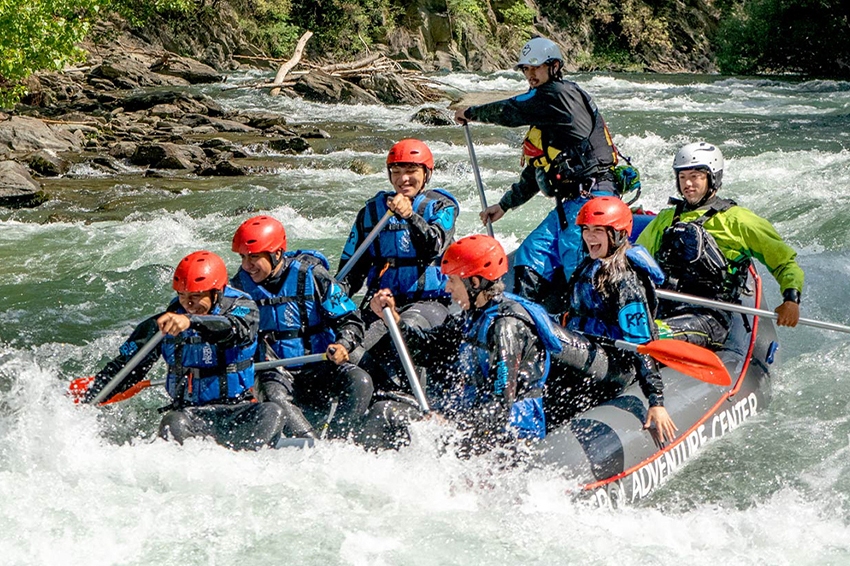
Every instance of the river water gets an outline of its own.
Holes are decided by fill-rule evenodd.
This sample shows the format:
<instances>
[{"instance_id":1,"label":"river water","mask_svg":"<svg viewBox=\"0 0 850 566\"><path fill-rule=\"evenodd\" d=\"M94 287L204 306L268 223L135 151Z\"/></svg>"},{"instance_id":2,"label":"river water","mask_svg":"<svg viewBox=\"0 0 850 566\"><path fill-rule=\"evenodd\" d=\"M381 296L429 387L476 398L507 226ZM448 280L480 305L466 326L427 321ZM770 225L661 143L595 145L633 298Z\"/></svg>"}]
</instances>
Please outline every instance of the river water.
<instances>
[{"instance_id":1,"label":"river water","mask_svg":"<svg viewBox=\"0 0 850 566\"><path fill-rule=\"evenodd\" d=\"M53 199L37 210L0 210L0 543L0 565L127 565L328 564L354 565L521 564L850 564L850 347L847 335L804 327L779 330L782 360L775 368L774 398L768 409L707 449L637 508L601 509L569 495L575 482L552 470L499 471L490 458L461 461L435 449L436 425L416 426L411 447L375 455L341 442L306 451L294 449L239 454L200 440L181 447L153 439L164 394L150 390L123 404L103 409L73 406L64 394L69 379L93 373L111 357L134 325L169 301L172 266L188 252L204 248L217 252L236 270L239 259L229 251L230 236L243 219L257 213L271 213L286 225L290 248L320 249L335 263L357 210L375 191L389 188L382 164L390 144L404 136L426 139L438 160L433 185L449 188L461 201L459 236L482 230L475 220L479 204L461 128L414 125L408 120L416 108L322 105L211 86L203 90L229 108L280 112L293 123L315 124L333 134L330 140L313 140L314 153L293 157L256 151L272 169L271 175L225 179L148 179L132 171L118 179L103 179L82 167L48 187ZM679 146L702 138L720 144L726 156L723 193L771 220L797 252L807 277L802 316L850 324L850 83L681 76L572 76L594 95L623 153L632 157L643 174L645 208L658 210L673 191L671 158ZM522 131L474 124L472 130L489 202L495 202L518 173ZM552 206L540 196L495 225L499 239L512 250ZM456 74L439 77L443 84L470 92L524 89L518 73ZM767 276L766 297L775 305L779 288Z\"/></svg>"}]
</instances>

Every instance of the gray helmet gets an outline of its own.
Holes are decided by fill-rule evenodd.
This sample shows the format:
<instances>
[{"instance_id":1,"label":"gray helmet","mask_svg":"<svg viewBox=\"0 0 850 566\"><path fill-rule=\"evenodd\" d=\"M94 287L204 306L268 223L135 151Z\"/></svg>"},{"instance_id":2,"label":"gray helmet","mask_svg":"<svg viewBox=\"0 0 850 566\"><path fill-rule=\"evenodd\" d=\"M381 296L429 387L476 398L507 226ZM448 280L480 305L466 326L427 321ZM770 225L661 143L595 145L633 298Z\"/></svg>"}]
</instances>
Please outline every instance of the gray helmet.
<instances>
[{"instance_id":1,"label":"gray helmet","mask_svg":"<svg viewBox=\"0 0 850 566\"><path fill-rule=\"evenodd\" d=\"M516 67L522 65L537 66L556 60L563 63L563 59L559 47L552 41L546 38L538 37L530 40L522 47Z\"/></svg>"},{"instance_id":2,"label":"gray helmet","mask_svg":"<svg viewBox=\"0 0 850 566\"><path fill-rule=\"evenodd\" d=\"M706 142L696 142L684 146L679 150L674 158L673 165L673 169L677 176L677 188L678 186L678 172L684 170L695 169L699 169L707 171L709 175L709 187L715 190L719 189L722 184L722 178L724 166L724 159L722 153L719 148Z\"/></svg>"}]
</instances>

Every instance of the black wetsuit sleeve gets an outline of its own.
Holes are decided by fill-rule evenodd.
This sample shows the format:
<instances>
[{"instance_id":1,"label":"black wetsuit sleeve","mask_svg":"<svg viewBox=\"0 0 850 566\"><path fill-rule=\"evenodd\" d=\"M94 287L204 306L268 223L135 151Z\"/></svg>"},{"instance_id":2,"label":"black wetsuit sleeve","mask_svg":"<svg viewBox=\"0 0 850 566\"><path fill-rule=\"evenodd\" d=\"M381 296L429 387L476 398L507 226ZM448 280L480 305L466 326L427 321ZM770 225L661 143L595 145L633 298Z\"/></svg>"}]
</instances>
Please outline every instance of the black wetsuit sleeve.
<instances>
[{"instance_id":1,"label":"black wetsuit sleeve","mask_svg":"<svg viewBox=\"0 0 850 566\"><path fill-rule=\"evenodd\" d=\"M530 200L540 189L536 179L536 174L534 166L528 165L522 171L519 181L513 184L509 190L503 195L498 204L505 211L518 207Z\"/></svg>"},{"instance_id":2,"label":"black wetsuit sleeve","mask_svg":"<svg viewBox=\"0 0 850 566\"><path fill-rule=\"evenodd\" d=\"M506 127L533 126L542 128L553 127L561 130L560 135L577 141L588 136L593 129L594 119L577 84L566 81L550 81L535 89L511 98L482 105L469 107L465 115L472 120L501 125Z\"/></svg>"},{"instance_id":3,"label":"black wetsuit sleeve","mask_svg":"<svg viewBox=\"0 0 850 566\"><path fill-rule=\"evenodd\" d=\"M346 276L338 280L346 293L350 297L356 294L362 287L367 277L369 270L372 265L373 259L367 251L359 258ZM364 206L358 213L350 232L349 237L340 260L337 273L348 263L348 259L360 246L367 236L364 226L364 219L366 210Z\"/></svg>"},{"instance_id":4,"label":"black wetsuit sleeve","mask_svg":"<svg viewBox=\"0 0 850 566\"><path fill-rule=\"evenodd\" d=\"M321 307L323 318L326 323L334 332L336 336L336 341L350 352L362 343L365 332L365 326L359 311L344 292L341 286L323 266L316 266L312 271Z\"/></svg>"},{"instance_id":5,"label":"black wetsuit sleeve","mask_svg":"<svg viewBox=\"0 0 850 566\"><path fill-rule=\"evenodd\" d=\"M417 364L434 369L451 366L457 360L461 342L463 338L463 319L458 316L449 316L443 324L436 327L424 329L420 327L407 325L402 317L399 326L411 355Z\"/></svg>"},{"instance_id":6,"label":"black wetsuit sleeve","mask_svg":"<svg viewBox=\"0 0 850 566\"><path fill-rule=\"evenodd\" d=\"M649 340L658 340L657 326L652 319L652 309L649 302L654 303L654 289L646 278L641 278L634 270L630 270L627 276L622 278L619 284L617 311L630 304L643 303L647 314L647 320L643 321L644 332L648 333ZM635 353L631 355L634 360L636 375L643 393L648 400L650 406L664 406L663 389L663 384L660 372L654 359L647 355ZM652 293L652 302L646 297Z\"/></svg>"},{"instance_id":7,"label":"black wetsuit sleeve","mask_svg":"<svg viewBox=\"0 0 850 566\"><path fill-rule=\"evenodd\" d=\"M93 382L86 392L84 399L84 403L90 403L111 380L115 376L124 368L133 355L158 334L159 330L156 321L162 313L161 313L147 319L138 325L120 348L118 356L106 364L104 368L97 373ZM119 393L128 389L143 379L150 370L159 357L161 352L159 348L155 348L118 384L112 393Z\"/></svg>"},{"instance_id":8,"label":"black wetsuit sleeve","mask_svg":"<svg viewBox=\"0 0 850 566\"><path fill-rule=\"evenodd\" d=\"M452 240L455 229L455 222L457 218L457 208L453 202L446 198L440 198L434 204L434 219L429 223L421 216L415 212L406 220L409 226L411 240L419 258L425 258L432 259L441 256ZM451 227L447 228L443 223L450 219Z\"/></svg>"},{"instance_id":9,"label":"black wetsuit sleeve","mask_svg":"<svg viewBox=\"0 0 850 566\"><path fill-rule=\"evenodd\" d=\"M190 321L190 328L198 332L204 341L225 347L238 346L245 346L256 340L259 327L259 311L254 301L246 297L237 297L235 298L222 298L222 314L216 315L187 315Z\"/></svg>"}]
</instances>

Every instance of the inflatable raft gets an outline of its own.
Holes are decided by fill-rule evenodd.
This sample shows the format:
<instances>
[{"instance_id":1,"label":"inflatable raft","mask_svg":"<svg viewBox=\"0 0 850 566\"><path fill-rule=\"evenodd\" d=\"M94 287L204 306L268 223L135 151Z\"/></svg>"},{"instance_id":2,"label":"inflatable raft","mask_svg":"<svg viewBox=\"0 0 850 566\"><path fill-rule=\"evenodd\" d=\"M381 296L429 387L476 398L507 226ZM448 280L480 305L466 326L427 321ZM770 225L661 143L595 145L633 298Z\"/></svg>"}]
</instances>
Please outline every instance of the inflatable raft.
<instances>
[{"instance_id":1,"label":"inflatable raft","mask_svg":"<svg viewBox=\"0 0 850 566\"><path fill-rule=\"evenodd\" d=\"M540 444L539 457L542 464L559 468L565 474L579 481L580 490L604 506L619 506L636 502L649 495L710 442L726 435L764 409L771 398L770 367L773 363L778 345L772 320L736 314L727 340L718 354L732 377L732 384L724 387L706 383L666 367L661 368L664 385L665 406L679 429L675 442L659 447L643 427L649 405L635 382L618 397L581 413L548 434ZM742 296L742 305L763 309L761 279L751 267L747 294Z\"/></svg>"}]
</instances>

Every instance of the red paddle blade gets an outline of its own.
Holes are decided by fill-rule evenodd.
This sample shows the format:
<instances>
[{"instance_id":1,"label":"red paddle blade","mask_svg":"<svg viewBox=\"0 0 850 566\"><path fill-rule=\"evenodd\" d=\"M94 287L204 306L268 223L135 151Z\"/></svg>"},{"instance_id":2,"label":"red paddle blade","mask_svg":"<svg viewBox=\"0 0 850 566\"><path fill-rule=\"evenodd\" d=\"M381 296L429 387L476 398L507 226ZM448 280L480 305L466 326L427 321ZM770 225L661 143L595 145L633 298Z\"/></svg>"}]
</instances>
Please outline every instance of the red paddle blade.
<instances>
[{"instance_id":1,"label":"red paddle blade","mask_svg":"<svg viewBox=\"0 0 850 566\"><path fill-rule=\"evenodd\" d=\"M71 381L69 385L68 392L69 395L75 404L79 404L83 400L88 389L94 380L94 376L87 376L89 377L78 378Z\"/></svg>"},{"instance_id":2,"label":"red paddle blade","mask_svg":"<svg viewBox=\"0 0 850 566\"><path fill-rule=\"evenodd\" d=\"M677 340L667 339L662 339L638 346L637 352L649 355L659 362L687 375L708 383L723 386L731 385L731 376L720 358L712 351L700 346Z\"/></svg>"},{"instance_id":3,"label":"red paddle blade","mask_svg":"<svg viewBox=\"0 0 850 566\"><path fill-rule=\"evenodd\" d=\"M142 380L123 392L117 393L107 400L100 403L101 406L123 401L132 397L141 391L151 386L151 380Z\"/></svg>"}]
</instances>

